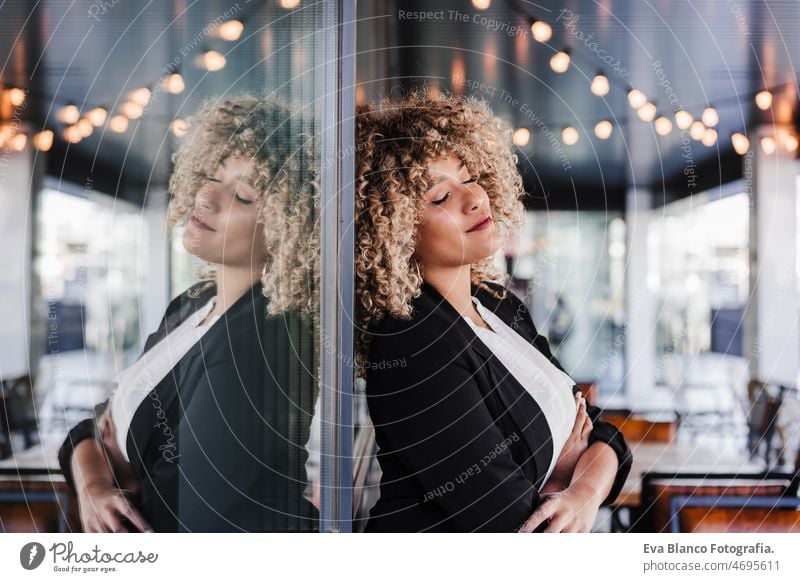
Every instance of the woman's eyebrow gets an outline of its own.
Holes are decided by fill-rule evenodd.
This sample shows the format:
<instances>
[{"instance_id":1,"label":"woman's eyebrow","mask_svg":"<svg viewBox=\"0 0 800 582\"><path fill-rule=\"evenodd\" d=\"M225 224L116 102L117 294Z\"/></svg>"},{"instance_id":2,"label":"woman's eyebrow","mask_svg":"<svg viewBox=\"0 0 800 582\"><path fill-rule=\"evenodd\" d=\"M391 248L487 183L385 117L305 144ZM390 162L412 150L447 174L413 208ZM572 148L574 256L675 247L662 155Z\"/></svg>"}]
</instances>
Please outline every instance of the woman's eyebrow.
<instances>
[{"instance_id":1,"label":"woman's eyebrow","mask_svg":"<svg viewBox=\"0 0 800 582\"><path fill-rule=\"evenodd\" d=\"M440 183L451 176L447 175L443 175L445 176L442 176L438 179L434 181L433 186L434 186ZM464 167L464 162L462 161L456 171L456 176Z\"/></svg>"}]
</instances>

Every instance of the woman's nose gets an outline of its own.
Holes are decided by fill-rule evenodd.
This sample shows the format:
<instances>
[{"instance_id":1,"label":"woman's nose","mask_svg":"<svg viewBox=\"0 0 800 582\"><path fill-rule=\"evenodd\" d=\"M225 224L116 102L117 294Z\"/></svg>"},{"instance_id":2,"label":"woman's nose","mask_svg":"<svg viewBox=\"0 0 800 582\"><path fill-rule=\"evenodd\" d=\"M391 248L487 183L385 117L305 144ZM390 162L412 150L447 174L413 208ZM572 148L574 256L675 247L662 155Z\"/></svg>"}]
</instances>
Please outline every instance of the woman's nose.
<instances>
[{"instance_id":1,"label":"woman's nose","mask_svg":"<svg viewBox=\"0 0 800 582\"><path fill-rule=\"evenodd\" d=\"M197 203L198 209L206 211L213 211L213 188L211 184L205 184L198 193L197 198Z\"/></svg>"},{"instance_id":2,"label":"woman's nose","mask_svg":"<svg viewBox=\"0 0 800 582\"><path fill-rule=\"evenodd\" d=\"M483 198L482 194L478 189L472 188L468 185L462 185L460 189L462 198L463 211L468 214L480 209L483 205Z\"/></svg>"}]
</instances>

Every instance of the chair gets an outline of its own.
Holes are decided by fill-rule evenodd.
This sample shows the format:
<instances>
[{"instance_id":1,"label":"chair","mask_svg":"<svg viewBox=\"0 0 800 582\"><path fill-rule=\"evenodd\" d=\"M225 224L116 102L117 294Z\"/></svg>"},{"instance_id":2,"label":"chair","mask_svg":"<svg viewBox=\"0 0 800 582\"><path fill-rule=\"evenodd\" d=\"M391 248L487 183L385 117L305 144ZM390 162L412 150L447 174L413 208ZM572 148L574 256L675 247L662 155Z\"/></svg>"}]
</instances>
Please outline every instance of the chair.
<instances>
[{"instance_id":1,"label":"chair","mask_svg":"<svg viewBox=\"0 0 800 582\"><path fill-rule=\"evenodd\" d=\"M601 419L616 426L628 442L671 442L677 434L678 421L676 416L670 419L659 418L655 419L637 415L628 410L607 410L602 412Z\"/></svg>"},{"instance_id":2,"label":"chair","mask_svg":"<svg viewBox=\"0 0 800 582\"><path fill-rule=\"evenodd\" d=\"M779 495L771 496L710 495L694 496L677 495L670 499L670 531L674 533L800 533L800 498Z\"/></svg>"},{"instance_id":3,"label":"chair","mask_svg":"<svg viewBox=\"0 0 800 582\"><path fill-rule=\"evenodd\" d=\"M796 499L800 473L766 471L758 473L720 473L650 472L643 475L640 507L631 521L631 532L672 532L677 514L686 509L687 520L694 520L691 531L699 531L703 528L715 527L726 516L726 512L735 507L768 509L784 505L789 502L775 500ZM710 516L707 523L697 519L697 512L692 513L692 508L703 507L702 513ZM765 507L768 499L772 505Z\"/></svg>"},{"instance_id":4,"label":"chair","mask_svg":"<svg viewBox=\"0 0 800 582\"><path fill-rule=\"evenodd\" d=\"M24 439L24 448L28 449L36 443L37 422L33 412L33 400L31 380L28 375L3 381L0 387L0 459L8 457L13 453L12 446L12 435L16 432L21 432Z\"/></svg>"},{"instance_id":5,"label":"chair","mask_svg":"<svg viewBox=\"0 0 800 582\"><path fill-rule=\"evenodd\" d=\"M12 468L0 468L0 533L62 533L82 531L78 514L77 500L65 481L58 476L59 470Z\"/></svg>"}]
</instances>

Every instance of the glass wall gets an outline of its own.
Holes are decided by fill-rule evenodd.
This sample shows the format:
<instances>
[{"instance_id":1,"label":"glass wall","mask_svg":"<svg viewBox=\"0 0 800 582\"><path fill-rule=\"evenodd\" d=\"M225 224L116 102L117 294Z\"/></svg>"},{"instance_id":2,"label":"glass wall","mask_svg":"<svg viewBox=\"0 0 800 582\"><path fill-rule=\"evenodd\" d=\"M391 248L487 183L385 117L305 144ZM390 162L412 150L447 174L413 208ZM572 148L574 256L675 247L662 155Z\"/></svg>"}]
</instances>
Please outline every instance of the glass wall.
<instances>
[{"instance_id":1,"label":"glass wall","mask_svg":"<svg viewBox=\"0 0 800 582\"><path fill-rule=\"evenodd\" d=\"M559 361L576 381L595 383L602 395L620 394L624 388L623 332L624 310L625 225L620 215L601 212L528 212L516 259L512 262L514 289L526 299L538 331L546 335Z\"/></svg>"}]
</instances>

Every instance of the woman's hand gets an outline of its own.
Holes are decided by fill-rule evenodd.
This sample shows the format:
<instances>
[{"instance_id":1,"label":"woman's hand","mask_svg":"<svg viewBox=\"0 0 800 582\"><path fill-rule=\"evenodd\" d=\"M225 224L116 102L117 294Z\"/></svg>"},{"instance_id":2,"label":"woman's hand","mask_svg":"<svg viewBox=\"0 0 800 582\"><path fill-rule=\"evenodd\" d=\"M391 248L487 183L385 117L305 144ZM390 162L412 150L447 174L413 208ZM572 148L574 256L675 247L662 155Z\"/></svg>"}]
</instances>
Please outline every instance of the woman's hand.
<instances>
[{"instance_id":1,"label":"woman's hand","mask_svg":"<svg viewBox=\"0 0 800 582\"><path fill-rule=\"evenodd\" d=\"M559 492L543 495L543 501L520 528L519 533L531 533L544 522L548 522L544 533L589 533L595 521L599 510L600 502L597 498L596 491L584 486L576 485Z\"/></svg>"},{"instance_id":2,"label":"woman's hand","mask_svg":"<svg viewBox=\"0 0 800 582\"><path fill-rule=\"evenodd\" d=\"M81 522L84 532L91 533L118 533L131 531L125 520L137 531L144 532L154 531L127 496L129 492L115 487L101 486L89 486L80 490L78 496L79 510Z\"/></svg>"},{"instance_id":3,"label":"woman's hand","mask_svg":"<svg viewBox=\"0 0 800 582\"><path fill-rule=\"evenodd\" d=\"M559 491L567 487L570 483L579 459L588 448L589 437L593 428L592 422L587 412L585 397L579 392L574 395L576 402L576 416L572 430L566 441L548 481L542 489L542 493L549 493Z\"/></svg>"}]
</instances>

